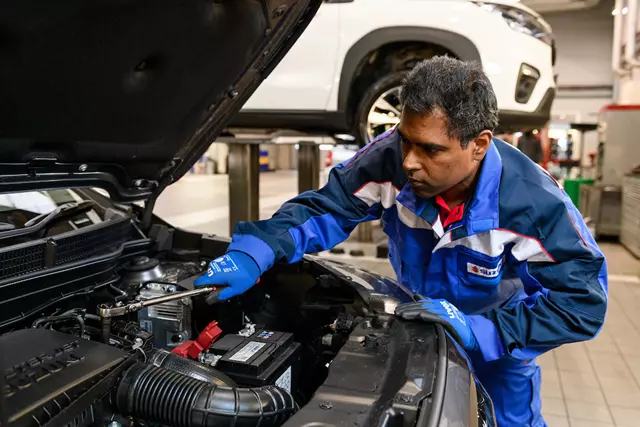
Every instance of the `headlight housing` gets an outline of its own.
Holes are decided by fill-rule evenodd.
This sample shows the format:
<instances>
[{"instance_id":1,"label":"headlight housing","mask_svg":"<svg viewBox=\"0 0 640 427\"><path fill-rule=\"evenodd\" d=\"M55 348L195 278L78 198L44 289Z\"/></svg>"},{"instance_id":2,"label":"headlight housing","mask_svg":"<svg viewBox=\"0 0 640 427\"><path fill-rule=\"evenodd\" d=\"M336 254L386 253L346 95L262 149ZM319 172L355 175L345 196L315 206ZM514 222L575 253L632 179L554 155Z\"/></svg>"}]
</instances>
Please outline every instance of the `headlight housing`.
<instances>
[{"instance_id":1,"label":"headlight housing","mask_svg":"<svg viewBox=\"0 0 640 427\"><path fill-rule=\"evenodd\" d=\"M489 12L500 14L507 23L513 30L529 35L550 45L553 45L553 37L549 28L541 22L539 18L521 9L506 5L492 3L488 1L474 1L472 2Z\"/></svg>"}]
</instances>

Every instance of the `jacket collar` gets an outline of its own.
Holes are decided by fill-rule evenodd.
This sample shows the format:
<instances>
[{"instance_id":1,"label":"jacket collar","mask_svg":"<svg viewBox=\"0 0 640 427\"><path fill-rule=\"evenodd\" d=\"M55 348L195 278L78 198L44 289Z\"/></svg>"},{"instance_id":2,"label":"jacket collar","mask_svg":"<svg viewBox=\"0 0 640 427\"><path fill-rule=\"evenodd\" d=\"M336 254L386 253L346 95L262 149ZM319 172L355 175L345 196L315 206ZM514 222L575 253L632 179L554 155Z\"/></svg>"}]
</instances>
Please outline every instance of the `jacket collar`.
<instances>
[{"instance_id":1,"label":"jacket collar","mask_svg":"<svg viewBox=\"0 0 640 427\"><path fill-rule=\"evenodd\" d=\"M497 140L494 138L490 145L480 170L480 174L473 197L466 210L465 219L463 219L467 234L470 235L494 229L499 227L499 189L502 171L502 159L495 144ZM422 199L414 193L408 181L398 195L397 201L430 224L438 237L443 237L444 231L439 216L438 209L433 199Z\"/></svg>"},{"instance_id":2,"label":"jacket collar","mask_svg":"<svg viewBox=\"0 0 640 427\"><path fill-rule=\"evenodd\" d=\"M476 189L468 211L467 233L470 235L494 229L499 228L499 190L502 172L502 160L497 148L496 143L497 139L494 138L490 145L482 165Z\"/></svg>"}]
</instances>

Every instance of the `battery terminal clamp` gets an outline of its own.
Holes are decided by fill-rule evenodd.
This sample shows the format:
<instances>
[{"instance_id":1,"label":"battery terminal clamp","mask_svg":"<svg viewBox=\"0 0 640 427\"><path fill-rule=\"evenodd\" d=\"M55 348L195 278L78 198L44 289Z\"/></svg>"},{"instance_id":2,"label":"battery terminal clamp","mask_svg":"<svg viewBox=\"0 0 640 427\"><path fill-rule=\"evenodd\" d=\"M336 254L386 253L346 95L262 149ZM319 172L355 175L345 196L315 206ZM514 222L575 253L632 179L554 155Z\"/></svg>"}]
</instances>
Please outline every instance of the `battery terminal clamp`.
<instances>
[{"instance_id":1,"label":"battery terminal clamp","mask_svg":"<svg viewBox=\"0 0 640 427\"><path fill-rule=\"evenodd\" d=\"M190 358L195 360L199 360L199 356L206 350L208 350L215 341L219 338L222 333L217 321L213 321L202 331L196 339L187 341L174 349L172 353L179 355L186 358Z\"/></svg>"}]
</instances>

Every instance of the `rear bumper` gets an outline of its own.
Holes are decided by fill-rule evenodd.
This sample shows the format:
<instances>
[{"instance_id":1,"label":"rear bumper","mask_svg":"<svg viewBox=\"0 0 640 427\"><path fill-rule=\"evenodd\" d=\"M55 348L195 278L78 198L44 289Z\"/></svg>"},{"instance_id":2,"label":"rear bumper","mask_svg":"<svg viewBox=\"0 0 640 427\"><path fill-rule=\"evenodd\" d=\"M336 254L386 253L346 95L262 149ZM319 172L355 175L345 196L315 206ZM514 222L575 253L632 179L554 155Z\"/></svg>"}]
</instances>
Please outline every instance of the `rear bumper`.
<instances>
[{"instance_id":1,"label":"rear bumper","mask_svg":"<svg viewBox=\"0 0 640 427\"><path fill-rule=\"evenodd\" d=\"M509 110L501 110L499 113L499 122L498 133L502 133L524 131L544 127L549 121L551 117L551 110L556 93L555 88L549 88L543 97L537 108L532 112L528 112Z\"/></svg>"}]
</instances>

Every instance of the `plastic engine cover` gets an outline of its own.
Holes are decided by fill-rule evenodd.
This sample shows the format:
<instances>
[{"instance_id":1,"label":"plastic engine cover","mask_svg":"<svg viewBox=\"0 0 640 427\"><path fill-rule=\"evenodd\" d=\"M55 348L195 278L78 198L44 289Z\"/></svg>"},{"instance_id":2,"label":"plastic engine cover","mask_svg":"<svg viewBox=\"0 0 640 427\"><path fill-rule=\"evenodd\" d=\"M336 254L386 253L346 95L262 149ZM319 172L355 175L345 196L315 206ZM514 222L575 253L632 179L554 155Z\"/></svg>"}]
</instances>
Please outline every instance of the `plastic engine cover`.
<instances>
[{"instance_id":1,"label":"plastic engine cover","mask_svg":"<svg viewBox=\"0 0 640 427\"><path fill-rule=\"evenodd\" d=\"M2 406L6 413L1 415L0 419L6 419L11 427L17 426L68 425L81 413L84 421L93 403L104 396L116 384L117 376L126 365L128 354L118 349L96 342L80 339L74 336L44 329L23 329L0 336L0 347L5 350L0 365L0 372L3 376L4 388L2 392L5 402Z\"/></svg>"}]
</instances>

